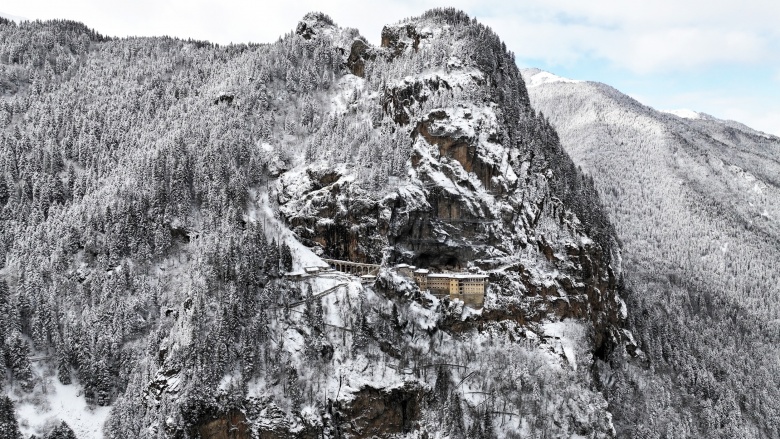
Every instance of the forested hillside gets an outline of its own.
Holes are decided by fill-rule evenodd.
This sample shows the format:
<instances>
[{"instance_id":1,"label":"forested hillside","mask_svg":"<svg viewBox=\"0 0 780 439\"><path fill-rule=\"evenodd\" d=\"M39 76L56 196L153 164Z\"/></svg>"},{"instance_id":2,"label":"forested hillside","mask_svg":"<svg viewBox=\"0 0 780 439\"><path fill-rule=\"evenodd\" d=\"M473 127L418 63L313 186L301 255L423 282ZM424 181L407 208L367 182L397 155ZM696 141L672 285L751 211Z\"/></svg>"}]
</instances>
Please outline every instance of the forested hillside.
<instances>
[{"instance_id":1,"label":"forested hillside","mask_svg":"<svg viewBox=\"0 0 780 439\"><path fill-rule=\"evenodd\" d=\"M0 354L1 370L0 431L4 437L155 438L238 437L480 437L614 436L611 416L593 365L623 355L632 335L623 329L620 249L591 179L583 176L562 148L550 123L530 107L527 92L512 55L490 29L455 10L434 10L383 29L381 47L371 46L356 30L339 28L326 14L308 14L295 29L272 44L222 46L167 37L110 39L73 21L0 22ZM489 275L490 285L482 310L423 293L391 267L399 262ZM338 273L309 277L289 276L307 265L324 265L319 256L383 264L375 285Z\"/></svg>"},{"instance_id":2,"label":"forested hillside","mask_svg":"<svg viewBox=\"0 0 780 439\"><path fill-rule=\"evenodd\" d=\"M613 370L612 384L605 390L620 433L628 437L780 437L780 372L777 360L780 348L780 139L735 123L692 112L682 113L686 118L652 110L604 84L565 80L537 70L528 70L524 72L533 105L547 116L561 135L561 143L580 167L593 178L623 244L629 315L628 322L643 354Z\"/></svg>"}]
</instances>

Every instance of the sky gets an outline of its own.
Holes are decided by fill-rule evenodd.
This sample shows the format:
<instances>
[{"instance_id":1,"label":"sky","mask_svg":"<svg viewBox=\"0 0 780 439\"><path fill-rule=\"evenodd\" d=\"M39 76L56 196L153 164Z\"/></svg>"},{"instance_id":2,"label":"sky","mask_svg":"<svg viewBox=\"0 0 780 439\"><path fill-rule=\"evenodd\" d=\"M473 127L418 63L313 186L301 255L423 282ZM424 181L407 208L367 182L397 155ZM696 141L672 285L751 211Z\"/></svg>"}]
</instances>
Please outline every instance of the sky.
<instances>
[{"instance_id":1,"label":"sky","mask_svg":"<svg viewBox=\"0 0 780 439\"><path fill-rule=\"evenodd\" d=\"M0 6L1 15L34 19L66 18L80 21L101 33L112 36L155 36L164 35L213 41L220 44L254 42L270 42L293 29L306 12L321 11L331 16L340 26L357 28L370 42L378 45L382 26L419 14L432 7L449 6L458 8L492 28L515 54L518 67L537 67L568 78L604 82L644 103L660 110L689 109L710 114L719 118L736 120L764 132L780 136L780 3L776 0L656 0L650 3L619 0L413 0L384 0L380 2L349 0L300 0L296 1L234 0L211 1L199 0L26 0Z\"/></svg>"}]
</instances>

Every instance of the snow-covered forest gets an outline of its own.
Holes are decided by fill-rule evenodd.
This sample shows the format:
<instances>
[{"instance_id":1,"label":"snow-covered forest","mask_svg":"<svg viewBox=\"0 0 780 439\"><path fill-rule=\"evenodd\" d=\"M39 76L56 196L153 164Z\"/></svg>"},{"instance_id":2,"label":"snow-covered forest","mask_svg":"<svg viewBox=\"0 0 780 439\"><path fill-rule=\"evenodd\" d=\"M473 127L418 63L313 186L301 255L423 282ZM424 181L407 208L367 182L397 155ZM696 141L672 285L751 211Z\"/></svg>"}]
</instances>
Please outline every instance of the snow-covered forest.
<instances>
[{"instance_id":1,"label":"snow-covered forest","mask_svg":"<svg viewBox=\"0 0 780 439\"><path fill-rule=\"evenodd\" d=\"M623 246L624 270L627 286L623 296L629 308L628 328L632 330L644 355L615 368L614 384L606 391L618 424L624 426L626 437L777 437L780 433L780 366L777 361L780 338L780 139L736 123L693 112L682 113L684 118L650 109L605 84L565 80L537 70L528 70L524 72L533 106L549 117L574 161L593 177Z\"/></svg>"},{"instance_id":2,"label":"snow-covered forest","mask_svg":"<svg viewBox=\"0 0 780 439\"><path fill-rule=\"evenodd\" d=\"M530 107L526 88L510 52L490 29L458 11L440 8L383 29L381 47L370 46L356 30L339 28L326 14L308 14L293 31L271 44L225 46L163 37L110 39L74 21L0 22L0 367L0 433L3 437L88 438L309 437L505 438L566 436L611 437L616 433L597 369L635 347L631 333L625 329L620 247L593 183L568 157L550 123ZM477 310L422 292L390 268L400 261L437 269L465 269L491 277L484 308ZM375 285L338 273L299 279L284 275L320 263L320 256L383 264Z\"/></svg>"}]
</instances>

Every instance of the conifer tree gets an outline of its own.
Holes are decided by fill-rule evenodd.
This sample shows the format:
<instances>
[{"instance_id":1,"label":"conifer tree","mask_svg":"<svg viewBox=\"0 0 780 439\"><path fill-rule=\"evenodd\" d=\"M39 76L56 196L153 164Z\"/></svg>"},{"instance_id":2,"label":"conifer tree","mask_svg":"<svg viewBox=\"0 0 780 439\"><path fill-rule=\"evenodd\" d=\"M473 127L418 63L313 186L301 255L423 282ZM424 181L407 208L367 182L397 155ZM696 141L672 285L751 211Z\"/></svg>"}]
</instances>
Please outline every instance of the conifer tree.
<instances>
[{"instance_id":1,"label":"conifer tree","mask_svg":"<svg viewBox=\"0 0 780 439\"><path fill-rule=\"evenodd\" d=\"M27 343L20 334L14 333L8 338L6 347L5 356L6 365L11 371L14 378L19 381L22 388L26 390L32 390L34 383L33 374L29 357L29 348Z\"/></svg>"},{"instance_id":2,"label":"conifer tree","mask_svg":"<svg viewBox=\"0 0 780 439\"><path fill-rule=\"evenodd\" d=\"M4 396L0 396L0 438L7 439L21 439L22 437L15 414L14 405L8 396L2 395Z\"/></svg>"},{"instance_id":3,"label":"conifer tree","mask_svg":"<svg viewBox=\"0 0 780 439\"><path fill-rule=\"evenodd\" d=\"M72 383L71 375L67 360L64 358L60 357L57 364L57 378L62 384L67 385Z\"/></svg>"},{"instance_id":4,"label":"conifer tree","mask_svg":"<svg viewBox=\"0 0 780 439\"><path fill-rule=\"evenodd\" d=\"M45 439L77 439L75 434L68 424L64 421L63 421L43 438Z\"/></svg>"},{"instance_id":5,"label":"conifer tree","mask_svg":"<svg viewBox=\"0 0 780 439\"><path fill-rule=\"evenodd\" d=\"M284 242L281 247L281 255L282 269L284 272L288 272L292 271L293 266L293 262L292 253L290 248L286 242Z\"/></svg>"},{"instance_id":6,"label":"conifer tree","mask_svg":"<svg viewBox=\"0 0 780 439\"><path fill-rule=\"evenodd\" d=\"M0 176L0 208L2 208L7 202L9 198L9 192L7 184L3 175L1 173Z\"/></svg>"}]
</instances>

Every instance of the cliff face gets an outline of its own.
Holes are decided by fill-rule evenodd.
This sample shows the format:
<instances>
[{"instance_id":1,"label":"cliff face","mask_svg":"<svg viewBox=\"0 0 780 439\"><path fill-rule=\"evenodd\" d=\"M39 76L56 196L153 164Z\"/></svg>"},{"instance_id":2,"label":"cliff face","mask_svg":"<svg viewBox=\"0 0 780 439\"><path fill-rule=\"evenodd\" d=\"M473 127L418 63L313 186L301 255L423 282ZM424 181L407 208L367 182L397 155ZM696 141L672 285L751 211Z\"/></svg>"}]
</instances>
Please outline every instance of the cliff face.
<instances>
[{"instance_id":1,"label":"cliff face","mask_svg":"<svg viewBox=\"0 0 780 439\"><path fill-rule=\"evenodd\" d=\"M353 101L334 117L354 117L349 114L372 114L362 139L373 152L363 156L368 173L357 165L339 164L337 168L327 161L303 163L281 175L276 190L279 211L295 235L325 256L391 265L403 262L435 270L469 269L490 274L490 287L481 313L470 313L460 305L422 295L408 282L387 271L380 275L376 291L404 305L395 305L403 315L419 305L433 313L436 323L424 330L434 340L440 332L462 339L497 330L508 343L539 338L544 346L561 338L547 338L546 324L563 320L580 322L588 328L587 346L592 355L605 361L614 350L622 351L627 339L622 327L626 309L618 293L621 272L619 250L591 181L580 175L559 144L554 130L530 108L525 86L510 56L501 49L499 40L459 14L432 14L383 29L382 47L367 47L360 38L360 68L355 71L355 50L349 54L348 69L361 78L342 82ZM426 391L394 401L392 389L384 386L364 388L353 395L355 399L334 411L331 429L353 437L384 436L418 430L431 431L429 416L438 409L434 398ZM386 342L380 333L366 328L367 337L379 343L382 353L403 363L408 342ZM390 326L402 334L423 330L412 321L391 317ZM315 157L333 157L341 144L318 143ZM584 430L609 435L611 430L593 420L583 421ZM457 355L438 360L448 364L469 364ZM379 425L374 420L380 410L392 414ZM408 372L424 381L425 371L412 367ZM387 317L366 317L374 326ZM386 178L374 170L390 165ZM456 369L453 373L466 380L467 371ZM495 58L486 61L484 53L491 53Z\"/></svg>"},{"instance_id":2,"label":"cliff face","mask_svg":"<svg viewBox=\"0 0 780 439\"><path fill-rule=\"evenodd\" d=\"M533 310L539 320L549 313L565 317L578 317L600 322L597 346L613 336L611 326L619 323L620 302L616 294L619 256L610 236L576 216L603 217L593 187L586 185L558 144L553 130L532 111L519 71L493 34L485 34L466 17L431 15L382 29L382 47L364 49L375 57L365 65L368 76L350 84L354 108L376 115L365 141L378 143L378 149L389 138L389 149L408 153L395 158L397 169L378 187L371 182L372 174L362 175L353 167L340 165L336 172L326 163L305 163L281 176L277 190L280 209L290 227L305 243L318 245L322 254L361 262L408 263L432 269L459 269L473 267L489 271L513 287L494 287L496 312L503 313L507 301L525 302L527 297L544 297L546 311ZM317 156L330 156L339 144L320 144ZM380 155L376 155L368 166L382 167ZM378 92L371 92L371 81L380 82ZM493 54L495 59L486 64L483 53ZM413 66L394 75L400 64ZM446 55L432 53L447 45ZM608 238L593 242L599 232Z\"/></svg>"}]
</instances>

